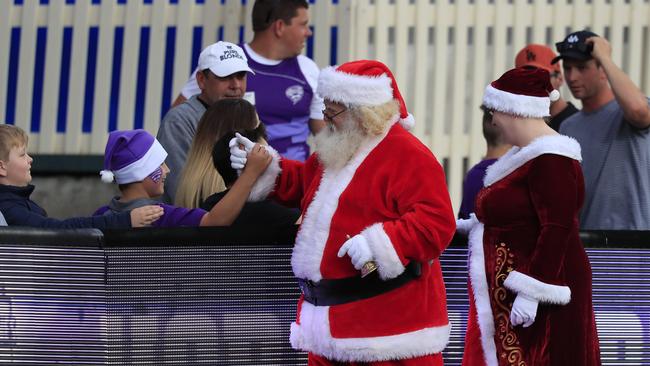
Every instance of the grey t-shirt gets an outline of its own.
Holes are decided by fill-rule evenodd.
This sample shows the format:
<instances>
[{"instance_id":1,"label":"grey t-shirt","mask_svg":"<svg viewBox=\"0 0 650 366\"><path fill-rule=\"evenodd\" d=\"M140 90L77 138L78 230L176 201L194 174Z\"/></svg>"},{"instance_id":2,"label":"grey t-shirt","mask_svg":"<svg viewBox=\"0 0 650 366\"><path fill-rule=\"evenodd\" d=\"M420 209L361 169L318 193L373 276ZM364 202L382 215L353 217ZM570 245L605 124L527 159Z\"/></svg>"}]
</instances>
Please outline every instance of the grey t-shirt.
<instances>
[{"instance_id":1,"label":"grey t-shirt","mask_svg":"<svg viewBox=\"0 0 650 366\"><path fill-rule=\"evenodd\" d=\"M573 137L580 143L583 157L582 165L585 182L586 198L580 215L581 229L592 230L650 230L650 128L638 129L623 120L623 112L615 99L596 111L587 113L581 111L568 118L561 126L560 133Z\"/></svg>"},{"instance_id":2,"label":"grey t-shirt","mask_svg":"<svg viewBox=\"0 0 650 366\"><path fill-rule=\"evenodd\" d=\"M196 131L198 123L207 109L195 95L183 103L173 108L167 112L162 121L157 134L157 139L168 153L166 163L170 170L165 182L165 191L162 197L163 202L173 204L183 167L184 167L190 147Z\"/></svg>"}]
</instances>

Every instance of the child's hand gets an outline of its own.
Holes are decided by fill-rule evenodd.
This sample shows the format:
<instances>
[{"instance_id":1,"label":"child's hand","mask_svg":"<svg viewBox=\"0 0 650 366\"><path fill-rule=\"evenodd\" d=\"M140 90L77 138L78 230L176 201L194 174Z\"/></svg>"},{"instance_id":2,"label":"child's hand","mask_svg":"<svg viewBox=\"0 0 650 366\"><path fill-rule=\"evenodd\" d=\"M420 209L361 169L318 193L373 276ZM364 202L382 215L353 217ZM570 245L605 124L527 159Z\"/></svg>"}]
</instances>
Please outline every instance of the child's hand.
<instances>
[{"instance_id":1,"label":"child's hand","mask_svg":"<svg viewBox=\"0 0 650 366\"><path fill-rule=\"evenodd\" d=\"M247 162L245 166L244 171L245 172L249 171L257 176L261 175L266 169L271 162L272 158L271 154L262 146L256 143L248 154L247 158Z\"/></svg>"},{"instance_id":2,"label":"child's hand","mask_svg":"<svg viewBox=\"0 0 650 366\"><path fill-rule=\"evenodd\" d=\"M131 218L131 224L133 228L138 227L149 226L158 219L164 214L164 210L162 207L155 205L148 205L133 209L130 214Z\"/></svg>"}]
</instances>

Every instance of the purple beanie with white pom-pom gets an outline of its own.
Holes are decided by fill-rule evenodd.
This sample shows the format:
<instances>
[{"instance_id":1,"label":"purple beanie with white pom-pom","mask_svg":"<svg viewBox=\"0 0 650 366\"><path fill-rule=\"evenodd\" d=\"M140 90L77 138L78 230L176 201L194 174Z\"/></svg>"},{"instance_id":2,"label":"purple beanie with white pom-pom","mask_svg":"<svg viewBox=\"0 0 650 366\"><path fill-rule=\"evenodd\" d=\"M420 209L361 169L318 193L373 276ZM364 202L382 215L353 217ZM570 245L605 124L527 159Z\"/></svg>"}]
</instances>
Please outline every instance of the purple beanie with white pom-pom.
<instances>
[{"instance_id":1,"label":"purple beanie with white pom-pom","mask_svg":"<svg viewBox=\"0 0 650 366\"><path fill-rule=\"evenodd\" d=\"M119 184L125 184L142 181L163 164L167 156L167 153L162 146L151 134L144 130L138 129L139 130L117 131L110 132L105 151L104 162L104 168L100 173L102 181L109 183L114 181Z\"/></svg>"}]
</instances>

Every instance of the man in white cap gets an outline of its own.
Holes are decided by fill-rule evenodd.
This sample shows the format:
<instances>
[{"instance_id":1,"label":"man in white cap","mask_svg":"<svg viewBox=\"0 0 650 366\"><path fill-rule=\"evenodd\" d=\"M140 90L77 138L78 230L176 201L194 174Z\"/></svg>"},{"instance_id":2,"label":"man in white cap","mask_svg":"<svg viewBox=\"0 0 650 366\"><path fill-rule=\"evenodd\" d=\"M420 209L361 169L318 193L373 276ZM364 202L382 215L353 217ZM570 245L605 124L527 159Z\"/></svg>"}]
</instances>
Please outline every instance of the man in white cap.
<instances>
[{"instance_id":1,"label":"man in white cap","mask_svg":"<svg viewBox=\"0 0 650 366\"><path fill-rule=\"evenodd\" d=\"M276 156L266 172L258 179L251 196L264 197L270 192L275 199L286 205L300 206L304 216L293 250L292 267L302 290L296 321L291 325L291 343L294 348L309 352L309 365L399 365L403 366L442 365L442 351L448 342L450 327L447 314L445 289L438 258L448 245L455 230L455 222L442 168L430 150L404 128L413 125L413 118L408 112L390 70L381 62L362 60L324 69L319 75L318 92L325 100L325 129L315 136L315 152L305 163ZM252 143L240 136L231 141L231 160L234 168L244 167L246 158L240 146L251 147Z\"/></svg>"},{"instance_id":2,"label":"man in white cap","mask_svg":"<svg viewBox=\"0 0 650 366\"><path fill-rule=\"evenodd\" d=\"M157 135L157 139L169 154L166 161L170 171L165 184L165 193L162 198L165 203L173 204L179 179L199 121L207 109L218 100L226 98L243 98L246 88L247 72L253 72L248 65L246 55L240 47L232 43L220 41L205 48L200 54L197 69L196 79L200 89L200 93L193 96L181 104L173 108L164 116Z\"/></svg>"}]
</instances>

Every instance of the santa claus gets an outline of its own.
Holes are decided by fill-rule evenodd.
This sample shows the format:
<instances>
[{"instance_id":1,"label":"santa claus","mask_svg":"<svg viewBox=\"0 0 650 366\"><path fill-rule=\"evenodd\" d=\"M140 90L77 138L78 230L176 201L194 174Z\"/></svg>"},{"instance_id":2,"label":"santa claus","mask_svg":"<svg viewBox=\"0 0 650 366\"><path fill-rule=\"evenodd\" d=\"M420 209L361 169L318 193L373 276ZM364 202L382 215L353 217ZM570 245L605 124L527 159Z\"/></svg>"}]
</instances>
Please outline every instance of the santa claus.
<instances>
[{"instance_id":1,"label":"santa claus","mask_svg":"<svg viewBox=\"0 0 650 366\"><path fill-rule=\"evenodd\" d=\"M257 182L253 196L260 199L270 195L283 204L300 207L304 215L292 255L292 267L302 289L296 321L291 325L291 343L294 348L309 352L309 365L357 364L380 365L442 365L441 352L448 342L450 330L446 307L446 295L438 258L448 245L455 230L455 222L442 168L430 150L404 128L413 124L390 70L381 62L362 60L328 68L319 73L318 93L325 99L324 116L328 126L315 137L315 153L304 163L276 157L270 168ZM239 136L232 141L231 158L234 167L241 168L245 163L245 146L252 144ZM362 278L361 271L366 264L376 265L376 271Z\"/></svg>"}]
</instances>

